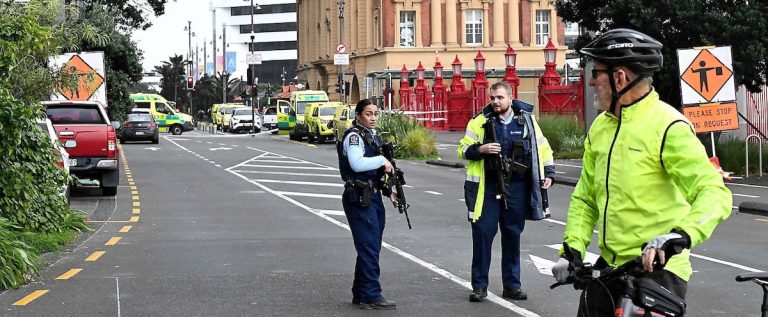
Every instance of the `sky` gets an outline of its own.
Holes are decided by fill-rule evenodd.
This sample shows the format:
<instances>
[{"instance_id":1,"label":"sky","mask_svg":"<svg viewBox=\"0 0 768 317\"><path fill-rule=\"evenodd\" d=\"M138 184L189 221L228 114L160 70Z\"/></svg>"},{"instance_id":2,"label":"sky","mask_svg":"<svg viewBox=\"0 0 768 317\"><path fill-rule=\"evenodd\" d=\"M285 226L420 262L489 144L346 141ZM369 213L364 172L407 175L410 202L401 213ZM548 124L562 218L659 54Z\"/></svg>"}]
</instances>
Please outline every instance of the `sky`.
<instances>
[{"instance_id":1,"label":"sky","mask_svg":"<svg viewBox=\"0 0 768 317\"><path fill-rule=\"evenodd\" d=\"M189 44L188 39L188 32L184 30L188 21L192 21L191 28L196 35L192 40L192 49L195 50L195 44L199 45L201 59L202 58L203 42L211 40L212 34L211 28L212 20L208 0L179 0L175 1L168 1L165 8L165 14L158 17L153 16L149 19L153 25L146 30L137 30L131 36L144 53L143 68L146 71L154 70L154 66L159 65L175 54L186 56Z\"/></svg>"}]
</instances>

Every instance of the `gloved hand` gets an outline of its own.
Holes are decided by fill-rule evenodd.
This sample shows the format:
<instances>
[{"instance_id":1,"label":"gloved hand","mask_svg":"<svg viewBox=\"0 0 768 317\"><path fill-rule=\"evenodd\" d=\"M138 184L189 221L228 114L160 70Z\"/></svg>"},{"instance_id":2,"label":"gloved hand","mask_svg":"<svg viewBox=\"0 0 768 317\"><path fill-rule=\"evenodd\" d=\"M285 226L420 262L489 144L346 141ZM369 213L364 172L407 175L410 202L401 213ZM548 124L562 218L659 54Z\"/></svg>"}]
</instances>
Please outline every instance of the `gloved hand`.
<instances>
[{"instance_id":1,"label":"gloved hand","mask_svg":"<svg viewBox=\"0 0 768 317\"><path fill-rule=\"evenodd\" d=\"M564 283L568 282L568 277L572 277L576 271L582 269L583 263L581 257L581 253L573 248L567 247L567 244L564 244L564 250L563 257L560 258L552 268L553 275L558 282Z\"/></svg>"},{"instance_id":2,"label":"gloved hand","mask_svg":"<svg viewBox=\"0 0 768 317\"><path fill-rule=\"evenodd\" d=\"M552 268L552 273L555 278L558 282L563 283L567 282L568 278L573 275L573 270L569 270L570 265L570 261L564 258L559 258L558 260Z\"/></svg>"},{"instance_id":3,"label":"gloved hand","mask_svg":"<svg viewBox=\"0 0 768 317\"><path fill-rule=\"evenodd\" d=\"M685 232L676 230L666 234L652 238L643 248L643 264L648 272L653 272L653 264L658 256L658 262L661 267L666 264L666 259L679 253L686 248L690 248L690 238Z\"/></svg>"}]
</instances>

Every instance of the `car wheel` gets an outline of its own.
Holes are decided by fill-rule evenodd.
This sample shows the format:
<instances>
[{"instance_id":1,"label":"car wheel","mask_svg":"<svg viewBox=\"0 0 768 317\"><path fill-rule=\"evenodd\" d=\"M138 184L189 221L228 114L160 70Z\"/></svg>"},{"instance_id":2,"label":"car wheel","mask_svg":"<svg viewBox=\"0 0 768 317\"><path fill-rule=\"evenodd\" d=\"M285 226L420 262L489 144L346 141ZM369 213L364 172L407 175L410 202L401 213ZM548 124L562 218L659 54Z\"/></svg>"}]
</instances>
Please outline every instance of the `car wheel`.
<instances>
[{"instance_id":1,"label":"car wheel","mask_svg":"<svg viewBox=\"0 0 768 317\"><path fill-rule=\"evenodd\" d=\"M315 143L315 137L312 133L308 134L307 139L308 137L308 143Z\"/></svg>"},{"instance_id":2,"label":"car wheel","mask_svg":"<svg viewBox=\"0 0 768 317\"><path fill-rule=\"evenodd\" d=\"M171 127L171 131L172 135L180 135L183 133L183 129L182 126L178 125L174 125Z\"/></svg>"},{"instance_id":3,"label":"car wheel","mask_svg":"<svg viewBox=\"0 0 768 317\"><path fill-rule=\"evenodd\" d=\"M102 195L107 196L115 196L117 193L117 187L102 187Z\"/></svg>"},{"instance_id":4,"label":"car wheel","mask_svg":"<svg viewBox=\"0 0 768 317\"><path fill-rule=\"evenodd\" d=\"M158 144L159 142L159 136L156 135L152 140L152 144Z\"/></svg>"},{"instance_id":5,"label":"car wheel","mask_svg":"<svg viewBox=\"0 0 768 317\"><path fill-rule=\"evenodd\" d=\"M124 144L125 142L126 141L122 138L119 138L119 142L120 144Z\"/></svg>"}]
</instances>

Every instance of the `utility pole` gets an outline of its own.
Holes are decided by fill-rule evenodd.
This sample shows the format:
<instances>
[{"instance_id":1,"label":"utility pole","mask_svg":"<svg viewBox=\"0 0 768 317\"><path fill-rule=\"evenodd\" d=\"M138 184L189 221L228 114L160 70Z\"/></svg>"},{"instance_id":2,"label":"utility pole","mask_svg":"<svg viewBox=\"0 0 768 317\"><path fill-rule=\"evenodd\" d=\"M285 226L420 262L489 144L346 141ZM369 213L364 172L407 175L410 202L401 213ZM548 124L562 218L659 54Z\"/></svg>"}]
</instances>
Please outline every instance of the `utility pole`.
<instances>
[{"instance_id":1,"label":"utility pole","mask_svg":"<svg viewBox=\"0 0 768 317\"><path fill-rule=\"evenodd\" d=\"M188 30L188 59L191 63L193 54L192 52L191 39L192 35L191 26L191 21L188 21L187 32ZM190 62L188 69L188 75L192 75L192 65Z\"/></svg>"},{"instance_id":2,"label":"utility pole","mask_svg":"<svg viewBox=\"0 0 768 317\"><path fill-rule=\"evenodd\" d=\"M217 46L216 25L216 14L215 10L212 5L212 1L211 3L211 9L213 17L213 21L212 28L213 32L212 47L212 56L213 70L213 74L209 74L212 76L215 75L216 71L216 66L217 60L216 62L217 52Z\"/></svg>"},{"instance_id":3,"label":"utility pole","mask_svg":"<svg viewBox=\"0 0 768 317\"><path fill-rule=\"evenodd\" d=\"M222 74L221 78L222 86L222 103L227 103L227 90L228 86L226 60L226 23L223 23L222 47L223 57Z\"/></svg>"},{"instance_id":4,"label":"utility pole","mask_svg":"<svg viewBox=\"0 0 768 317\"><path fill-rule=\"evenodd\" d=\"M203 51L204 59L203 57L204 73L209 76L211 75L207 73L207 41L208 40L204 39L204 46Z\"/></svg>"},{"instance_id":5,"label":"utility pole","mask_svg":"<svg viewBox=\"0 0 768 317\"><path fill-rule=\"evenodd\" d=\"M339 43L342 44L344 43L343 39L344 29L344 10L345 0L338 0L339 10L339 18L340 22L339 27ZM340 100L344 103L346 103L346 90L345 92L346 87L344 79L344 70L343 65L339 65L339 79L341 95Z\"/></svg>"},{"instance_id":6,"label":"utility pole","mask_svg":"<svg viewBox=\"0 0 768 317\"><path fill-rule=\"evenodd\" d=\"M256 106L254 100L258 100L256 78L255 70L255 66L249 64L248 67L252 74L251 102L252 114L252 121L251 134L255 133L255 108ZM255 35L254 28L254 4L252 0L250 2L251 15L250 13L251 21L251 30L249 50L250 53L253 54L254 48Z\"/></svg>"}]
</instances>

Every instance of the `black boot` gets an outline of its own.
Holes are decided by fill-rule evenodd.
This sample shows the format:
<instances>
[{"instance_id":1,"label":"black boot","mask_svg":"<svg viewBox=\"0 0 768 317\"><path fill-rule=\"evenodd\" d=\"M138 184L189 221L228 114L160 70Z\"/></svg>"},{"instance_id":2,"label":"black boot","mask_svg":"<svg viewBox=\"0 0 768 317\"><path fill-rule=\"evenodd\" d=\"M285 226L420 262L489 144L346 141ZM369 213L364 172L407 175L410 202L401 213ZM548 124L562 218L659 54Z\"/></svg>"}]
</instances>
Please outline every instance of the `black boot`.
<instances>
[{"instance_id":1,"label":"black boot","mask_svg":"<svg viewBox=\"0 0 768 317\"><path fill-rule=\"evenodd\" d=\"M527 300L527 294L521 289L520 288L516 289L506 289L506 287L503 291L502 297L515 300Z\"/></svg>"},{"instance_id":2,"label":"black boot","mask_svg":"<svg viewBox=\"0 0 768 317\"><path fill-rule=\"evenodd\" d=\"M487 289L473 289L472 293L469 296L469 301L472 302L484 302L487 296Z\"/></svg>"},{"instance_id":3,"label":"black boot","mask_svg":"<svg viewBox=\"0 0 768 317\"><path fill-rule=\"evenodd\" d=\"M381 299L381 300L371 303L361 303L359 307L361 308L359 309L372 310L392 310L396 309L396 303L393 301L389 301L385 299Z\"/></svg>"}]
</instances>

